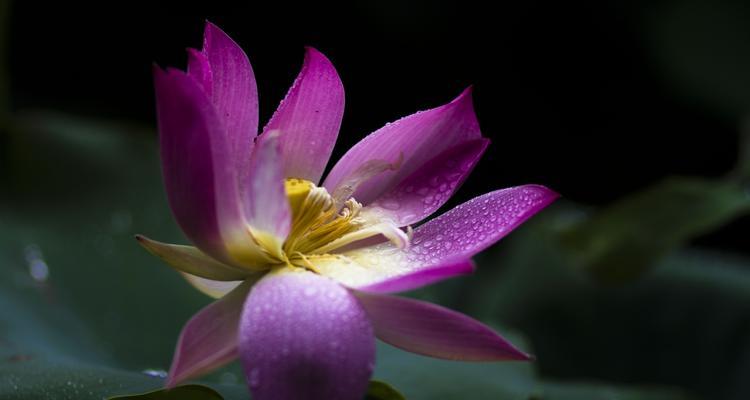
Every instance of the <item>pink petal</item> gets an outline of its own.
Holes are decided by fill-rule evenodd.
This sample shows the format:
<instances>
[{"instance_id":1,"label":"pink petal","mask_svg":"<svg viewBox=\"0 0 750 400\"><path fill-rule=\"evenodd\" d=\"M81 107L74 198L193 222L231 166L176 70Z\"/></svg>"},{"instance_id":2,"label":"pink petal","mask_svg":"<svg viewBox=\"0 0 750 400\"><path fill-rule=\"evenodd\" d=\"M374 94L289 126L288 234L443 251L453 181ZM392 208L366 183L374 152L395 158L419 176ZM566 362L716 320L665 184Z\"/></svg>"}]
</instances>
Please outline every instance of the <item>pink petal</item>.
<instances>
[{"instance_id":1,"label":"pink petal","mask_svg":"<svg viewBox=\"0 0 750 400\"><path fill-rule=\"evenodd\" d=\"M426 302L386 295L358 292L354 291L368 315L375 329L376 336L385 342L408 351L428 356L451 360L476 361L529 360L530 356L515 347L488 327L466 315Z\"/></svg>"},{"instance_id":2,"label":"pink petal","mask_svg":"<svg viewBox=\"0 0 750 400\"><path fill-rule=\"evenodd\" d=\"M491 192L475 198L418 227L413 234L411 244L408 248L400 249L389 241L343 252L332 257L310 258L312 262L321 273L334 279L351 288L390 292L414 288L468 271L467 266L460 260L466 260L493 244L556 199L558 195L545 187L537 185L527 185Z\"/></svg>"},{"instance_id":3,"label":"pink petal","mask_svg":"<svg viewBox=\"0 0 750 400\"><path fill-rule=\"evenodd\" d=\"M344 110L344 91L342 83L334 67L326 57L315 49L307 47L302 69L288 93L263 131L278 130L281 134L280 138L286 177L305 179L317 183L321 177L336 141Z\"/></svg>"},{"instance_id":4,"label":"pink petal","mask_svg":"<svg viewBox=\"0 0 750 400\"><path fill-rule=\"evenodd\" d=\"M282 163L278 137L273 131L272 133L261 136L254 150L249 170L248 181L245 186L245 217L252 228L273 234L282 244L286 238L291 228L291 211L285 189Z\"/></svg>"},{"instance_id":5,"label":"pink petal","mask_svg":"<svg viewBox=\"0 0 750 400\"><path fill-rule=\"evenodd\" d=\"M214 24L207 22L204 33L204 42L202 52L205 56L210 72L210 87L207 92L226 128L228 141L236 167L245 172L249 160L254 139L258 130L258 99L257 88L253 70L246 54L230 37ZM189 67L192 77L193 71L194 64L190 62ZM201 71L200 77L206 76L206 71ZM203 77L204 82L209 81Z\"/></svg>"},{"instance_id":6,"label":"pink petal","mask_svg":"<svg viewBox=\"0 0 750 400\"><path fill-rule=\"evenodd\" d=\"M348 151L336 164L326 179L324 185L329 192L333 193L341 182L362 164L373 159L394 163L403 155L403 162L399 170L394 173L386 172L359 186L354 195L357 200L366 205L377 199L380 195L386 192L422 166L436 155L458 144L471 139L479 139L481 135L473 108L471 97L471 89L467 89L457 98L450 103L427 111L417 113L389 124L369 135Z\"/></svg>"},{"instance_id":7,"label":"pink petal","mask_svg":"<svg viewBox=\"0 0 750 400\"><path fill-rule=\"evenodd\" d=\"M440 260L471 257L495 243L556 199L558 194L541 185L524 185L490 192L470 200L423 224L414 231L412 245L407 251L407 258L414 263L424 265L434 264L434 260Z\"/></svg>"},{"instance_id":8,"label":"pink petal","mask_svg":"<svg viewBox=\"0 0 750 400\"><path fill-rule=\"evenodd\" d=\"M382 195L366 208L389 218L401 226L417 223L439 209L456 191L473 169L489 144L489 140L483 138L475 140L466 141L446 150L423 165L395 187Z\"/></svg>"},{"instance_id":9,"label":"pink petal","mask_svg":"<svg viewBox=\"0 0 750 400\"><path fill-rule=\"evenodd\" d=\"M187 74L199 83L210 100L212 98L213 84L212 72L208 57L204 52L195 49L189 48L187 49L188 55L188 63Z\"/></svg>"},{"instance_id":10,"label":"pink petal","mask_svg":"<svg viewBox=\"0 0 750 400\"><path fill-rule=\"evenodd\" d=\"M375 344L372 328L359 302L345 289L333 281L306 271L298 270L267 275L253 288L244 308L240 329L240 358L245 369L252 396L255 400L320 399L360 400L363 396L374 366Z\"/></svg>"},{"instance_id":11,"label":"pink petal","mask_svg":"<svg viewBox=\"0 0 750 400\"><path fill-rule=\"evenodd\" d=\"M179 338L166 384L167 387L172 387L184 381L207 373L233 360L237 354L237 334L242 306L253 281L247 281L225 296L204 308L192 317L183 328Z\"/></svg>"},{"instance_id":12,"label":"pink petal","mask_svg":"<svg viewBox=\"0 0 750 400\"><path fill-rule=\"evenodd\" d=\"M236 171L231 162L231 151L227 138L225 126L216 113L215 109L197 81L181 71L170 69L164 71L155 66L154 76L160 137L160 145L163 175L169 203L177 221L185 233L202 251L224 262L228 262L224 247L224 237L244 228L240 199L237 189Z\"/></svg>"}]
</instances>

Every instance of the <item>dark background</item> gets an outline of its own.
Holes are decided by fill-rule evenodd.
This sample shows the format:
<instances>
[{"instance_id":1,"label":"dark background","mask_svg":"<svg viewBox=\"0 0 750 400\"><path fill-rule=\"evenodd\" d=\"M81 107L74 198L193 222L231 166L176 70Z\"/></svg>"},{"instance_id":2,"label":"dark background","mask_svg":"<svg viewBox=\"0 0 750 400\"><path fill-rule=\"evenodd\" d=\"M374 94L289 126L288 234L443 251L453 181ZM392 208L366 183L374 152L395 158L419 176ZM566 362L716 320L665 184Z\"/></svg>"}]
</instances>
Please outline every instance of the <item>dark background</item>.
<instances>
[{"instance_id":1,"label":"dark background","mask_svg":"<svg viewBox=\"0 0 750 400\"><path fill-rule=\"evenodd\" d=\"M312 45L326 54L335 64L347 89L347 109L335 156L368 133L401 116L447 102L469 84L475 85L476 108L484 132L494 143L464 190L467 196L496 187L532 182L550 185L572 201L590 204L604 204L670 174L719 176L735 165L741 112L725 110L685 92L664 60L661 39L664 28L684 11L701 13L701 2L647 1L518 2L430 1L390 1L326 3L249 2L214 1L192 4L111 3L87 4L51 1L19 1L14 4L11 32L12 90L16 108L54 108L81 114L132 120L155 126L150 63L184 67L186 47L200 47L203 19L209 19L230 34L248 53L258 78L262 120L267 119L299 70L305 45ZM696 36L711 42L711 29L688 23L667 32L691 47ZM732 3L731 15L745 7Z\"/></svg>"}]
</instances>

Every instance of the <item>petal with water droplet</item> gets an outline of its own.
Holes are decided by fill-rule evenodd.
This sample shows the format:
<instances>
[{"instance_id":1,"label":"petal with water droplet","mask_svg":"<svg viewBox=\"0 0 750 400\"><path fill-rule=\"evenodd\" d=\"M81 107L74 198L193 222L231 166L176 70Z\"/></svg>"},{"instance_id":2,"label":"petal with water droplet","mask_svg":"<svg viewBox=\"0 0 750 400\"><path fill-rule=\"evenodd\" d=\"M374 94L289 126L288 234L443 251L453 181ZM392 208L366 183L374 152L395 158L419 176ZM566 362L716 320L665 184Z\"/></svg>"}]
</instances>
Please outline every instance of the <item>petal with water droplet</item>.
<instances>
[{"instance_id":1,"label":"petal with water droplet","mask_svg":"<svg viewBox=\"0 0 750 400\"><path fill-rule=\"evenodd\" d=\"M481 137L479 126L474 112L469 88L453 101L440 107L414 114L387 125L367 136L353 147L337 162L323 184L330 193L334 193L343 180L361 165L373 159L383 160L393 164L403 155L403 160L398 171L380 174L359 186L353 195L357 200L366 205L400 182L438 154L459 143Z\"/></svg>"},{"instance_id":2,"label":"petal with water droplet","mask_svg":"<svg viewBox=\"0 0 750 400\"><path fill-rule=\"evenodd\" d=\"M461 267L461 263L499 240L557 198L556 193L540 185L525 185L491 192L475 198L452 209L415 229L409 248L400 249L389 242L377 244L348 251L325 258L311 258L310 260L322 274L329 276L352 288L374 288L391 292L387 280L400 279L413 284L404 285L405 289L416 288L418 282L431 283L439 279L430 280L426 277L438 277L444 279L463 271L470 272L467 268ZM424 271L435 267L435 276ZM403 283L394 284L392 288L397 288ZM454 263L455 267L444 267ZM411 274L416 274L412 281Z\"/></svg>"},{"instance_id":3,"label":"petal with water droplet","mask_svg":"<svg viewBox=\"0 0 750 400\"><path fill-rule=\"evenodd\" d=\"M240 328L240 358L245 369L253 399L262 400L332 399L349 400L360 400L366 390L374 362L375 343L371 325L359 302L344 288L332 280L306 271L298 270L270 274L255 286L248 297L242 316Z\"/></svg>"},{"instance_id":4,"label":"petal with water droplet","mask_svg":"<svg viewBox=\"0 0 750 400\"><path fill-rule=\"evenodd\" d=\"M382 195L371 204L365 208L364 212L372 212L394 221L400 226L404 226L416 223L427 217L443 205L453 194L470 173L489 144L489 139L479 139L466 141L448 149L423 165L393 188Z\"/></svg>"}]
</instances>

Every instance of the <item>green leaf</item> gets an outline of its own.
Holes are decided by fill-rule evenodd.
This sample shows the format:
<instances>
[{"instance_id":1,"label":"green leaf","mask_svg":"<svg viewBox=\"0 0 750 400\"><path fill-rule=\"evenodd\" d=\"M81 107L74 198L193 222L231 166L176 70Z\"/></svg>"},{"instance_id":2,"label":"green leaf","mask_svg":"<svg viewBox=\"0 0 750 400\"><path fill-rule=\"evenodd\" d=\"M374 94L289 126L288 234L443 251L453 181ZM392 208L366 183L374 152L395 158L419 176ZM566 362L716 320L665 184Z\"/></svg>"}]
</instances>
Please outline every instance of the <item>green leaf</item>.
<instances>
[{"instance_id":1,"label":"green leaf","mask_svg":"<svg viewBox=\"0 0 750 400\"><path fill-rule=\"evenodd\" d=\"M638 382L645 384L656 383L678 387L707 399L750 399L750 383L745 378L750 372L750 260L707 251L685 250L672 252L638 280L626 285L604 286L591 281L583 270L573 268L560 245L554 226L571 217L559 208L557 213L547 213L515 233L496 251L478 260L478 273L456 297L464 300L462 308L484 320L494 319L522 330L533 344L538 366L543 376L556 381L570 381L583 378L615 384Z\"/></svg>"},{"instance_id":2,"label":"green leaf","mask_svg":"<svg viewBox=\"0 0 750 400\"><path fill-rule=\"evenodd\" d=\"M116 396L110 398L107 400L224 400L221 395L212 389L201 385L185 385L169 389L161 389L141 394L134 395Z\"/></svg>"},{"instance_id":3,"label":"green leaf","mask_svg":"<svg viewBox=\"0 0 750 400\"><path fill-rule=\"evenodd\" d=\"M394 388L385 382L372 380L369 384L366 395L365 396L365 400L407 400L404 396Z\"/></svg>"},{"instance_id":4,"label":"green leaf","mask_svg":"<svg viewBox=\"0 0 750 400\"><path fill-rule=\"evenodd\" d=\"M716 181L694 178L670 178L644 190L624 198L567 228L562 235L562 242L574 257L574 262L588 271L598 280L609 283L623 282L636 278L662 256L690 239L715 229L732 220L750 211L750 197L740 185L730 182Z\"/></svg>"}]
</instances>

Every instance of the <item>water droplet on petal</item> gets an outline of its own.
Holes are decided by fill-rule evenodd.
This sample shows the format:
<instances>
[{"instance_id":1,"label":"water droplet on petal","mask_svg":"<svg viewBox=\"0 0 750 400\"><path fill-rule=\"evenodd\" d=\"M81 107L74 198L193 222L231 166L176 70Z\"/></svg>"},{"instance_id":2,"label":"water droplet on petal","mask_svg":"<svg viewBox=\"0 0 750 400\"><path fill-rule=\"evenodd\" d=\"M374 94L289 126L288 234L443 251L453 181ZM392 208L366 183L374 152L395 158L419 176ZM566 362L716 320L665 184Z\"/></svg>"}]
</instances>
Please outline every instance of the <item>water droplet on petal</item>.
<instances>
[{"instance_id":1,"label":"water droplet on petal","mask_svg":"<svg viewBox=\"0 0 750 400\"><path fill-rule=\"evenodd\" d=\"M260 384L260 368L256 367L250 370L248 377L248 382L251 388L257 388Z\"/></svg>"},{"instance_id":2,"label":"water droplet on petal","mask_svg":"<svg viewBox=\"0 0 750 400\"><path fill-rule=\"evenodd\" d=\"M381 204L382 207L391 210L397 210L400 206L399 202L394 199L385 199Z\"/></svg>"}]
</instances>

